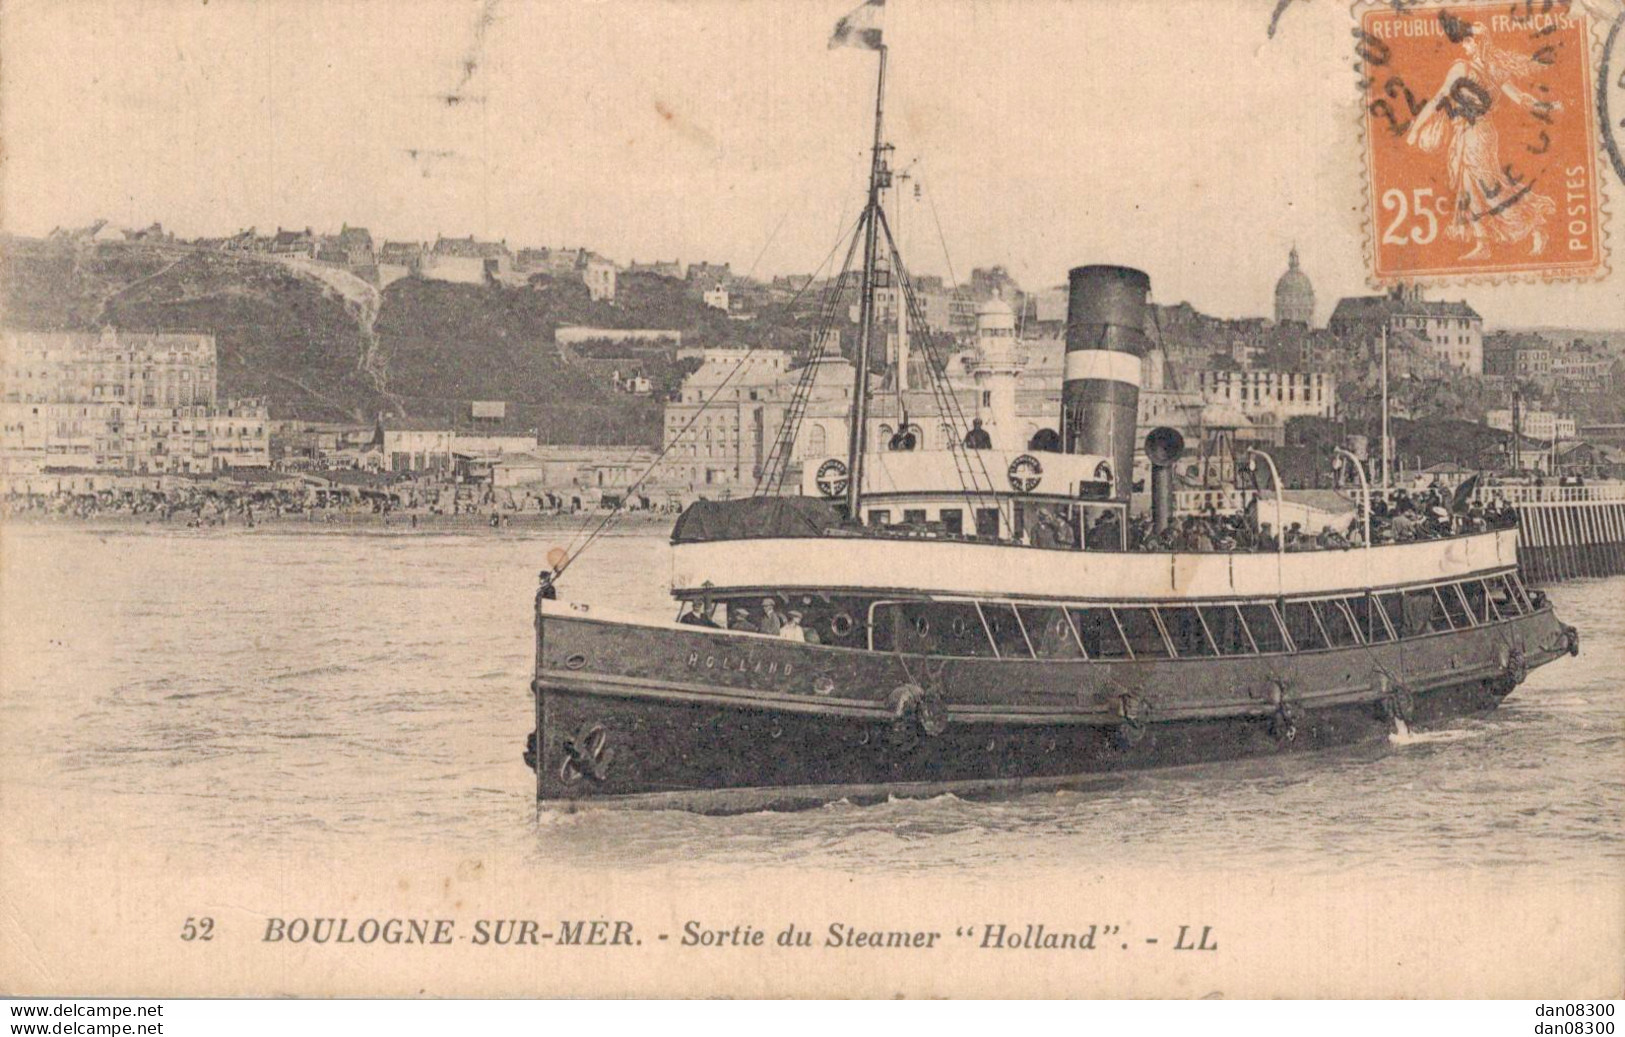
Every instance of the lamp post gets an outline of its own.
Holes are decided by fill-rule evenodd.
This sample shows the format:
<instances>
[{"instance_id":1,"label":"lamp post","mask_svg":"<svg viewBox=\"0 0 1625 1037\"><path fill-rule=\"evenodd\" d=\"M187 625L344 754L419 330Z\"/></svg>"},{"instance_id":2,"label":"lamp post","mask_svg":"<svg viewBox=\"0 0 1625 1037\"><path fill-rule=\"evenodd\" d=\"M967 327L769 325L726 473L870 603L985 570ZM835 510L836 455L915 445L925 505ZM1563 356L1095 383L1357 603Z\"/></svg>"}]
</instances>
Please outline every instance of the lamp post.
<instances>
[{"instance_id":1,"label":"lamp post","mask_svg":"<svg viewBox=\"0 0 1625 1037\"><path fill-rule=\"evenodd\" d=\"M1380 373L1381 395L1381 462L1382 466L1381 483L1382 491L1386 497L1389 490L1390 454L1388 382L1388 329L1385 323L1381 335L1381 368Z\"/></svg>"},{"instance_id":2,"label":"lamp post","mask_svg":"<svg viewBox=\"0 0 1625 1037\"><path fill-rule=\"evenodd\" d=\"M1363 497L1364 527L1364 545L1368 550L1371 546L1371 499L1369 482L1361 462L1352 452L1340 447L1334 447L1334 454L1347 458L1353 465L1359 476Z\"/></svg>"},{"instance_id":3,"label":"lamp post","mask_svg":"<svg viewBox=\"0 0 1625 1037\"><path fill-rule=\"evenodd\" d=\"M1276 523L1278 586L1278 594L1284 593L1283 585L1284 529L1282 525L1282 483L1275 463L1270 455L1255 448L1249 448L1247 454L1249 458L1262 457L1270 470L1274 487L1276 507L1275 511Z\"/></svg>"}]
</instances>

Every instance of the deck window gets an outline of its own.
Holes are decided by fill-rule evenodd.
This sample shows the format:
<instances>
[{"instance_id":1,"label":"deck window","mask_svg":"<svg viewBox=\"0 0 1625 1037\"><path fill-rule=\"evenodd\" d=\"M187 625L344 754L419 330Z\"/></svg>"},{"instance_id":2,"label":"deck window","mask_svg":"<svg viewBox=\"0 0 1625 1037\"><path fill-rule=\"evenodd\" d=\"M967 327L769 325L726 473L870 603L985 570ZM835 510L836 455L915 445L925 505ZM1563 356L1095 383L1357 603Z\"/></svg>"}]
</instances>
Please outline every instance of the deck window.
<instances>
[{"instance_id":1,"label":"deck window","mask_svg":"<svg viewBox=\"0 0 1625 1037\"><path fill-rule=\"evenodd\" d=\"M1361 640L1350 614L1344 607L1340 600L1320 600L1312 603L1323 629L1334 647L1346 647L1360 644Z\"/></svg>"},{"instance_id":2,"label":"deck window","mask_svg":"<svg viewBox=\"0 0 1625 1037\"><path fill-rule=\"evenodd\" d=\"M1520 615L1525 611L1521 605L1519 596L1506 575L1490 577L1486 582L1492 607L1503 617L1510 618Z\"/></svg>"},{"instance_id":3,"label":"deck window","mask_svg":"<svg viewBox=\"0 0 1625 1037\"><path fill-rule=\"evenodd\" d=\"M955 508L943 508L940 512L940 519L944 533L957 537L963 533L963 513L961 509Z\"/></svg>"},{"instance_id":4,"label":"deck window","mask_svg":"<svg viewBox=\"0 0 1625 1037\"><path fill-rule=\"evenodd\" d=\"M1423 588L1404 592L1405 636L1412 637L1431 632L1446 632L1453 629L1441 601L1433 588Z\"/></svg>"},{"instance_id":5,"label":"deck window","mask_svg":"<svg viewBox=\"0 0 1625 1037\"><path fill-rule=\"evenodd\" d=\"M975 512L975 528L977 537L989 539L999 539L1001 526L998 508L977 508Z\"/></svg>"},{"instance_id":6,"label":"deck window","mask_svg":"<svg viewBox=\"0 0 1625 1037\"><path fill-rule=\"evenodd\" d=\"M925 525L927 521L927 511L924 509L904 509L902 513L902 522L907 525Z\"/></svg>"},{"instance_id":7,"label":"deck window","mask_svg":"<svg viewBox=\"0 0 1625 1037\"><path fill-rule=\"evenodd\" d=\"M1522 610L1526 613L1530 613L1536 611L1533 600L1519 572L1514 571L1506 574L1507 581L1513 586Z\"/></svg>"},{"instance_id":8,"label":"deck window","mask_svg":"<svg viewBox=\"0 0 1625 1037\"><path fill-rule=\"evenodd\" d=\"M971 603L949 602L901 602L877 604L874 609L873 644L875 650L922 654L980 657L993 657L994 651L975 605Z\"/></svg>"},{"instance_id":9,"label":"deck window","mask_svg":"<svg viewBox=\"0 0 1625 1037\"><path fill-rule=\"evenodd\" d=\"M1033 607L1021 606L1018 611L1036 657L1054 659L1079 658L1084 654L1064 609L1056 607Z\"/></svg>"},{"instance_id":10,"label":"deck window","mask_svg":"<svg viewBox=\"0 0 1625 1037\"><path fill-rule=\"evenodd\" d=\"M1093 659L1124 659L1133 657L1110 608L1069 609L1068 611L1087 656Z\"/></svg>"},{"instance_id":11,"label":"deck window","mask_svg":"<svg viewBox=\"0 0 1625 1037\"><path fill-rule=\"evenodd\" d=\"M1457 629L1467 629L1474 625L1468 606L1456 584L1446 584L1436 588L1446 613L1453 627Z\"/></svg>"},{"instance_id":12,"label":"deck window","mask_svg":"<svg viewBox=\"0 0 1625 1037\"><path fill-rule=\"evenodd\" d=\"M1492 622L1496 617L1490 610L1489 599L1480 580L1467 580L1458 585L1460 592L1465 601L1468 612L1476 623Z\"/></svg>"},{"instance_id":13,"label":"deck window","mask_svg":"<svg viewBox=\"0 0 1625 1037\"><path fill-rule=\"evenodd\" d=\"M1239 610L1246 623L1250 634L1259 651L1265 653L1284 653L1290 649L1273 607L1267 604L1239 605Z\"/></svg>"},{"instance_id":14,"label":"deck window","mask_svg":"<svg viewBox=\"0 0 1625 1037\"><path fill-rule=\"evenodd\" d=\"M891 513L889 509L871 509L868 514L868 524L872 527L883 527L890 524L891 520Z\"/></svg>"},{"instance_id":15,"label":"deck window","mask_svg":"<svg viewBox=\"0 0 1625 1037\"><path fill-rule=\"evenodd\" d=\"M987 630L1002 658L1032 658L1033 652L1013 606L1006 604L988 604L980 606Z\"/></svg>"},{"instance_id":16,"label":"deck window","mask_svg":"<svg viewBox=\"0 0 1625 1037\"><path fill-rule=\"evenodd\" d=\"M1197 609L1190 606L1170 606L1159 609L1166 630L1179 657L1210 657L1218 654L1207 634L1204 624Z\"/></svg>"},{"instance_id":17,"label":"deck window","mask_svg":"<svg viewBox=\"0 0 1625 1037\"><path fill-rule=\"evenodd\" d=\"M1283 616L1288 631L1294 644L1299 651L1311 651L1330 647L1327 638L1309 602L1288 602L1283 609Z\"/></svg>"},{"instance_id":18,"label":"deck window","mask_svg":"<svg viewBox=\"0 0 1625 1037\"><path fill-rule=\"evenodd\" d=\"M1202 618L1213 643L1221 655L1236 655L1253 654L1256 650L1236 605L1202 606L1201 611Z\"/></svg>"},{"instance_id":19,"label":"deck window","mask_svg":"<svg viewBox=\"0 0 1625 1037\"><path fill-rule=\"evenodd\" d=\"M1385 620L1383 610L1373 595L1364 595L1345 599L1345 604L1348 608L1359 631L1368 643L1380 643L1392 640L1392 635Z\"/></svg>"},{"instance_id":20,"label":"deck window","mask_svg":"<svg viewBox=\"0 0 1625 1037\"><path fill-rule=\"evenodd\" d=\"M1382 593L1376 597L1396 639L1413 636L1409 631L1403 596L1399 591Z\"/></svg>"},{"instance_id":21,"label":"deck window","mask_svg":"<svg viewBox=\"0 0 1625 1037\"><path fill-rule=\"evenodd\" d=\"M1135 658L1168 658L1171 653L1155 615L1155 610L1147 608L1118 608L1113 611Z\"/></svg>"}]
</instances>

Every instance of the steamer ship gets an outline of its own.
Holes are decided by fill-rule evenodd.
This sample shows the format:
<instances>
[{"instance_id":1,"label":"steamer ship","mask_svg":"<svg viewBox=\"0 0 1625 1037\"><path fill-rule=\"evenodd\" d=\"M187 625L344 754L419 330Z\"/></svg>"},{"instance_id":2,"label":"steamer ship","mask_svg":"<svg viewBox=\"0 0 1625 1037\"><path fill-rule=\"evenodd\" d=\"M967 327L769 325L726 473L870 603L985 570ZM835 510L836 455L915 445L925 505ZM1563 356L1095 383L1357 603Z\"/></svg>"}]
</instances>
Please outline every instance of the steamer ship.
<instances>
[{"instance_id":1,"label":"steamer ship","mask_svg":"<svg viewBox=\"0 0 1625 1037\"><path fill-rule=\"evenodd\" d=\"M1216 551L1129 551L1127 540L1150 278L1138 269L1093 264L1070 271L1063 396L1053 439L1014 444L1008 428L966 429L953 394L943 388L942 417L958 426L939 451L868 442L872 352L880 337L876 285L888 278L927 352L926 368L946 385L881 204L892 177L883 133L886 50L875 34L862 39L880 57L868 199L835 284L836 299L851 273L860 299L849 439L844 457L805 458L795 495L782 494L796 448L799 396L791 404L753 498L693 504L672 534L672 594L686 612L669 623L620 614L594 603L538 598L535 617L534 726L526 753L542 803L733 811L940 794L973 794L1074 785L1104 773L1347 746L1493 709L1537 667L1578 651L1578 636L1520 576L1516 529L1332 551ZM1167 525L1178 433L1158 428L1147 435L1153 524ZM1006 362L1016 334L1011 309L994 299L977 314L983 359L991 371Z\"/></svg>"}]
</instances>

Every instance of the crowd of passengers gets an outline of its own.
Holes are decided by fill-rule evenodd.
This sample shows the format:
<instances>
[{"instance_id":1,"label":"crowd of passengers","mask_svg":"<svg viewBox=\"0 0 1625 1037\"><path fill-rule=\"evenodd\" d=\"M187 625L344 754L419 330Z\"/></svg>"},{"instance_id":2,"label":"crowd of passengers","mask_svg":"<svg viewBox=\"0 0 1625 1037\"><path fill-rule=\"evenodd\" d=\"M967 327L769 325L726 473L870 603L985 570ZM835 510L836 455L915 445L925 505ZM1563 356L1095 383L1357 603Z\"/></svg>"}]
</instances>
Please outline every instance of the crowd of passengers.
<instances>
[{"instance_id":1,"label":"crowd of passengers","mask_svg":"<svg viewBox=\"0 0 1625 1037\"><path fill-rule=\"evenodd\" d=\"M1161 531L1154 530L1150 516L1142 514L1131 519L1126 537L1129 551L1238 552L1303 551L1365 547L1365 520L1361 506L1342 530L1330 526L1311 533L1296 522L1287 524L1282 545L1272 523L1259 519L1270 514L1270 504L1261 500L1255 510L1221 515L1211 504L1200 513L1177 518ZM1457 504L1448 491L1435 487L1414 494L1402 489L1372 499L1370 533L1374 545L1404 543L1517 526L1516 511L1497 497L1487 505L1477 500ZM1038 508L1021 539L1030 546L1049 549L1075 549L1079 540L1073 522L1056 509ZM1083 547L1092 550L1119 550L1124 542L1117 511L1105 511L1083 531Z\"/></svg>"},{"instance_id":2,"label":"crowd of passengers","mask_svg":"<svg viewBox=\"0 0 1625 1037\"><path fill-rule=\"evenodd\" d=\"M1463 629L1512 618L1545 606L1543 594L1528 591L1513 573L1399 590L1308 600L1215 604L1172 604L1067 606L958 601L865 602L804 595L718 600L707 594L686 605L678 623L760 634L807 643L951 656L1123 659L1177 658L1305 651L1368 644Z\"/></svg>"}]
</instances>

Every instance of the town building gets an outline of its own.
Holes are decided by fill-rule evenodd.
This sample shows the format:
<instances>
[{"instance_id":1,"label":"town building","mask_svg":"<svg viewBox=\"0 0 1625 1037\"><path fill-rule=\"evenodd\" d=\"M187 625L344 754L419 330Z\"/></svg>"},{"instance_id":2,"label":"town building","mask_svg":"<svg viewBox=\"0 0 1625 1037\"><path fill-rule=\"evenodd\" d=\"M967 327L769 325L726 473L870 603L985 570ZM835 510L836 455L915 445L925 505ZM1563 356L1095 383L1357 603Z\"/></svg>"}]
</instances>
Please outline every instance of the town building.
<instances>
[{"instance_id":1,"label":"town building","mask_svg":"<svg viewBox=\"0 0 1625 1037\"><path fill-rule=\"evenodd\" d=\"M1428 346L1437 358L1449 367L1475 375L1484 374L1482 317L1464 301L1432 301L1423 299L1419 287L1401 285L1384 295L1363 297L1346 297L1339 301L1328 324L1329 330L1349 341L1370 344L1386 329L1390 332L1406 331Z\"/></svg>"},{"instance_id":2,"label":"town building","mask_svg":"<svg viewBox=\"0 0 1625 1037\"><path fill-rule=\"evenodd\" d=\"M216 471L235 468L262 468L270 466L269 411L264 400L256 398L231 399L222 407L215 409L209 415L210 467Z\"/></svg>"},{"instance_id":3,"label":"town building","mask_svg":"<svg viewBox=\"0 0 1625 1037\"><path fill-rule=\"evenodd\" d=\"M1278 324L1293 322L1309 327L1314 326L1315 294L1311 281L1301 269L1298 250L1295 245L1289 252L1289 267L1275 285L1275 319Z\"/></svg>"},{"instance_id":4,"label":"town building","mask_svg":"<svg viewBox=\"0 0 1625 1037\"><path fill-rule=\"evenodd\" d=\"M717 286L727 287L732 283L733 277L730 263L717 264L706 262L697 262L689 265L686 272L686 279L690 285L701 290Z\"/></svg>"},{"instance_id":5,"label":"town building","mask_svg":"<svg viewBox=\"0 0 1625 1037\"><path fill-rule=\"evenodd\" d=\"M279 227L275 235L270 239L268 250L271 254L294 257L315 258L319 243L309 226L303 230L285 230Z\"/></svg>"},{"instance_id":6,"label":"town building","mask_svg":"<svg viewBox=\"0 0 1625 1037\"><path fill-rule=\"evenodd\" d=\"M442 423L396 420L386 422L383 431L382 454L387 470L397 473L436 472L448 472L453 468L456 433Z\"/></svg>"},{"instance_id":7,"label":"town building","mask_svg":"<svg viewBox=\"0 0 1625 1037\"><path fill-rule=\"evenodd\" d=\"M386 241L378 251L377 258L378 280L381 288L400 279L421 274L427 250L422 243Z\"/></svg>"},{"instance_id":8,"label":"town building","mask_svg":"<svg viewBox=\"0 0 1625 1037\"><path fill-rule=\"evenodd\" d=\"M1552 357L1550 371L1555 390L1561 394L1604 394L1614 392L1625 377L1625 362L1604 350L1588 348L1578 341Z\"/></svg>"},{"instance_id":9,"label":"town building","mask_svg":"<svg viewBox=\"0 0 1625 1037\"><path fill-rule=\"evenodd\" d=\"M720 285L716 285L703 291L702 300L708 306L728 313L730 306L730 297L728 289Z\"/></svg>"},{"instance_id":10,"label":"town building","mask_svg":"<svg viewBox=\"0 0 1625 1037\"><path fill-rule=\"evenodd\" d=\"M1543 379L1552 372L1553 354L1550 342L1539 334L1501 331L1485 336L1483 343L1483 375L1530 380Z\"/></svg>"},{"instance_id":11,"label":"town building","mask_svg":"<svg viewBox=\"0 0 1625 1037\"><path fill-rule=\"evenodd\" d=\"M223 468L269 465L269 435L266 409L260 400L229 400L223 409L216 406L218 364L214 337L205 334L124 332L107 326L97 333L14 331L0 332L0 465L11 471L77 468L159 473L212 471Z\"/></svg>"},{"instance_id":12,"label":"town building","mask_svg":"<svg viewBox=\"0 0 1625 1037\"><path fill-rule=\"evenodd\" d=\"M679 280L684 280L684 270L679 260L642 263L632 260L627 269L628 274L647 274Z\"/></svg>"},{"instance_id":13,"label":"town building","mask_svg":"<svg viewBox=\"0 0 1625 1037\"><path fill-rule=\"evenodd\" d=\"M513 276L513 257L504 242L484 242L470 236L465 238L439 237L422 264L421 276L431 279L470 284L482 284L492 281L505 280Z\"/></svg>"},{"instance_id":14,"label":"town building","mask_svg":"<svg viewBox=\"0 0 1625 1037\"><path fill-rule=\"evenodd\" d=\"M1550 442L1555 439L1572 440L1578 437L1578 425L1574 418L1542 410L1523 410L1520 416L1520 432L1523 437ZM1489 427L1503 431L1513 431L1513 411L1509 409L1493 409L1486 412L1485 422Z\"/></svg>"},{"instance_id":15,"label":"town building","mask_svg":"<svg viewBox=\"0 0 1625 1037\"><path fill-rule=\"evenodd\" d=\"M591 300L603 302L613 302L616 296L618 272L616 265L605 257L592 253L586 253L579 262L578 273L588 289Z\"/></svg>"},{"instance_id":16,"label":"town building","mask_svg":"<svg viewBox=\"0 0 1625 1037\"><path fill-rule=\"evenodd\" d=\"M320 239L315 258L319 262L349 270L369 280L375 278L378 261L372 237L366 228L350 227L345 224L338 235L325 235Z\"/></svg>"},{"instance_id":17,"label":"town building","mask_svg":"<svg viewBox=\"0 0 1625 1037\"><path fill-rule=\"evenodd\" d=\"M1292 372L1256 370L1204 370L1198 374L1198 389L1205 403L1235 408L1252 420L1267 418L1270 424L1284 425L1290 418L1308 416L1330 418L1336 414L1336 377L1323 372Z\"/></svg>"}]
</instances>

